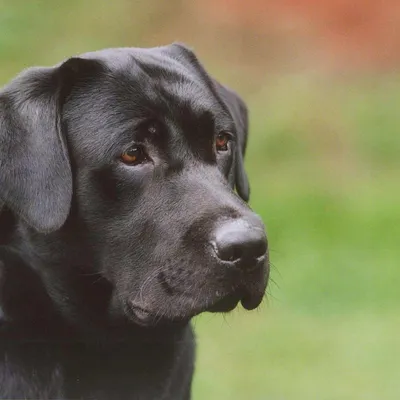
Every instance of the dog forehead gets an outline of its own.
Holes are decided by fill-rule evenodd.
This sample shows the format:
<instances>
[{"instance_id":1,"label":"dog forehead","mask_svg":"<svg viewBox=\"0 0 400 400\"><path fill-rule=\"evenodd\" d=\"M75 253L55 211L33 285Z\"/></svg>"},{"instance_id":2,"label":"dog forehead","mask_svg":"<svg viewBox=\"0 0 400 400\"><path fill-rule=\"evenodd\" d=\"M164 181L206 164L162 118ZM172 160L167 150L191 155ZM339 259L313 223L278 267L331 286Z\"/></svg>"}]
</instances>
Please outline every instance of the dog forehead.
<instances>
[{"instance_id":1,"label":"dog forehead","mask_svg":"<svg viewBox=\"0 0 400 400\"><path fill-rule=\"evenodd\" d=\"M155 70L162 68L166 71L177 72L183 74L194 73L198 75L205 72L193 52L183 46L175 44L165 46L149 48L126 47L102 49L97 51L89 52L80 55L79 58L97 60L102 62L113 70L126 70L130 68L132 64L139 63Z\"/></svg>"},{"instance_id":2,"label":"dog forehead","mask_svg":"<svg viewBox=\"0 0 400 400\"><path fill-rule=\"evenodd\" d=\"M106 68L108 73L119 83L118 87L126 90L119 90L118 94L123 96L133 94L152 104L162 104L169 107L173 106L187 108L200 114L214 110L215 112L226 113L223 102L213 86L212 81L195 56L189 49L177 44L167 46L148 48L113 48L82 54L82 58L99 60Z\"/></svg>"},{"instance_id":3,"label":"dog forehead","mask_svg":"<svg viewBox=\"0 0 400 400\"><path fill-rule=\"evenodd\" d=\"M171 46L160 48L147 49L125 48L108 49L83 55L83 58L98 60L105 67L90 86L84 86L79 94L70 98L71 106L66 108L69 112L67 119L71 128L69 134L86 143L93 137L102 137L102 143L97 146L104 148L119 146L128 137L132 137L133 128L142 121L156 119L166 123L170 126L168 136L184 140L191 150L198 154L207 149L211 149L210 143L216 131L225 129L232 131L233 123L231 116L224 107L224 103L213 87L211 80L195 59L192 63L191 54L180 53Z\"/></svg>"}]
</instances>

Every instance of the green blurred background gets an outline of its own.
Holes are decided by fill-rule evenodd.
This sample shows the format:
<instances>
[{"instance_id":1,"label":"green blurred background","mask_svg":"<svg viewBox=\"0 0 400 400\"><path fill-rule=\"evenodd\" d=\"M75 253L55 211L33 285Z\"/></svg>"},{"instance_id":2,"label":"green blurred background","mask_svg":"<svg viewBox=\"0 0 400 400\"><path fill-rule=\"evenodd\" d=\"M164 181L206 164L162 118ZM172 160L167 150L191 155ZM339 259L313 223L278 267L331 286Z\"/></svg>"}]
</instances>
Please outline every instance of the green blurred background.
<instances>
[{"instance_id":1,"label":"green blurred background","mask_svg":"<svg viewBox=\"0 0 400 400\"><path fill-rule=\"evenodd\" d=\"M251 115L251 132L246 162L252 189L251 204L266 222L271 247L272 277L266 300L259 310L251 313L239 310L225 316L203 315L194 321L198 339L198 359L193 391L193 399L299 400L304 399L400 399L400 393L400 189L399 185L400 149L400 61L400 14L397 2L353 1L351 9L345 7L348 2L303 0L278 2L265 0L144 1L62 0L44 1L0 0L0 82L5 83L23 68L33 65L49 65L81 52L112 46L151 46L180 41L192 46L209 71L221 81L239 91L248 103Z\"/></svg>"}]
</instances>

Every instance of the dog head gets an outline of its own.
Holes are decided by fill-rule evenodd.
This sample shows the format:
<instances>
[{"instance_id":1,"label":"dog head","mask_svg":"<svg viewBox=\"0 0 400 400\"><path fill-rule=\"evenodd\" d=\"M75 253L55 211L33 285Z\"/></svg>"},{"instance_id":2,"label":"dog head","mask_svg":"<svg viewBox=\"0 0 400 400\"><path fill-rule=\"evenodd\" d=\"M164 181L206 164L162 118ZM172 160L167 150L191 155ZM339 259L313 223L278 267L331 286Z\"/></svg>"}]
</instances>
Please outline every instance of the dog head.
<instances>
[{"instance_id":1,"label":"dog head","mask_svg":"<svg viewBox=\"0 0 400 400\"><path fill-rule=\"evenodd\" d=\"M243 163L248 127L246 106L238 96L208 75L193 53L181 44L150 49L124 48L88 53L51 68L36 68L25 71L0 92L0 199L33 230L53 243L57 240L71 241L70 251L79 253L91 260L88 269L106 279L113 289L109 309L143 325L151 325L159 321L185 320L203 311L230 311L240 302L248 309L256 308L262 300L267 283L269 270L267 239L262 221L248 206L249 186ZM70 239L75 232L82 240ZM73 274L73 265L68 265L69 271Z\"/></svg>"}]
</instances>

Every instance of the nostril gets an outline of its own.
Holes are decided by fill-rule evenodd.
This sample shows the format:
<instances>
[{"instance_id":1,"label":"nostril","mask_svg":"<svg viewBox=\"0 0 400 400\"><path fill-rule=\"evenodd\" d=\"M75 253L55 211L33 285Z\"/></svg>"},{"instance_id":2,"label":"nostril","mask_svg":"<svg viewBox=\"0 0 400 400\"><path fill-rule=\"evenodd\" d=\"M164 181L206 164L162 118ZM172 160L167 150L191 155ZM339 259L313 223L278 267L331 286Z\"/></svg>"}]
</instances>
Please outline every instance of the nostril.
<instances>
[{"instance_id":1,"label":"nostril","mask_svg":"<svg viewBox=\"0 0 400 400\"><path fill-rule=\"evenodd\" d=\"M258 258L264 255L267 251L267 241L265 235L262 235L258 241L254 242L253 254L254 254L256 258Z\"/></svg>"},{"instance_id":2,"label":"nostril","mask_svg":"<svg viewBox=\"0 0 400 400\"><path fill-rule=\"evenodd\" d=\"M254 227L240 220L226 224L216 230L214 245L217 256L222 260L231 262L242 261L253 261L266 253L267 249L267 242L264 231L258 227Z\"/></svg>"},{"instance_id":3,"label":"nostril","mask_svg":"<svg viewBox=\"0 0 400 400\"><path fill-rule=\"evenodd\" d=\"M242 258L243 254L242 253L243 250L240 244L240 243L231 242L223 241L217 241L216 244L216 248L218 257L225 261L231 261L233 262L238 259Z\"/></svg>"}]
</instances>

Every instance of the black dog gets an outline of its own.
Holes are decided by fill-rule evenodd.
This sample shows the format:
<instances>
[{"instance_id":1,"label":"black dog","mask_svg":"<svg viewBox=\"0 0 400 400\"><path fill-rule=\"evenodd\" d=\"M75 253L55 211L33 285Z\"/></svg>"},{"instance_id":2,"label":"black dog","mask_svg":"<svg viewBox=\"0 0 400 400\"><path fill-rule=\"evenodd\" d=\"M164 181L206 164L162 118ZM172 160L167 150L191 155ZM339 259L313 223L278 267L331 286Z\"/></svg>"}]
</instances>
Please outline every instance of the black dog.
<instances>
[{"instance_id":1,"label":"black dog","mask_svg":"<svg viewBox=\"0 0 400 400\"><path fill-rule=\"evenodd\" d=\"M247 206L249 187L243 164L247 133L247 109L241 99L208 75L193 53L181 44L151 49L113 49L90 53L69 60L53 68L33 68L24 72L0 92L0 398L81 399L189 399L194 359L194 339L189 319L203 311L228 312L240 302L247 309L255 309L263 299L269 272L267 241L262 221Z\"/></svg>"}]
</instances>

